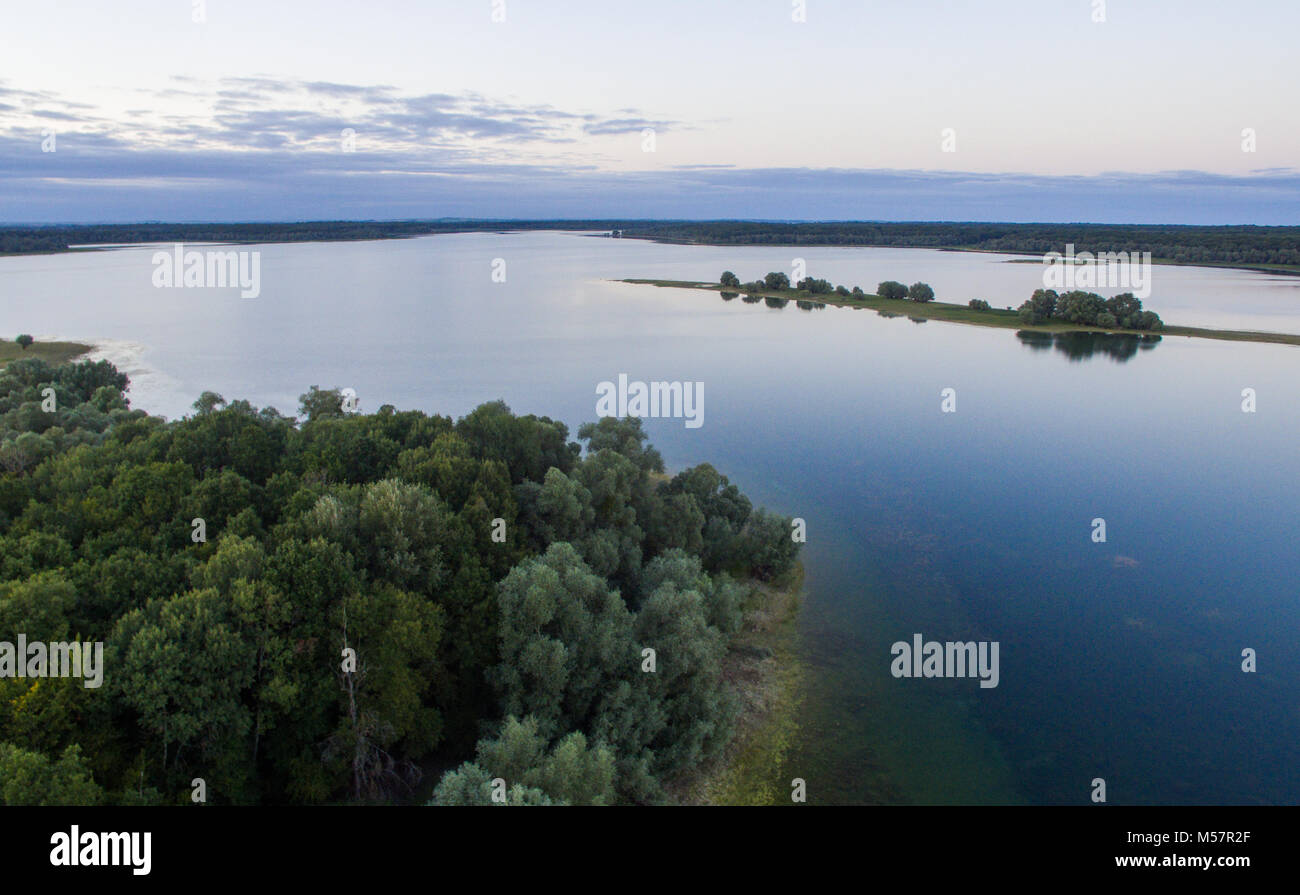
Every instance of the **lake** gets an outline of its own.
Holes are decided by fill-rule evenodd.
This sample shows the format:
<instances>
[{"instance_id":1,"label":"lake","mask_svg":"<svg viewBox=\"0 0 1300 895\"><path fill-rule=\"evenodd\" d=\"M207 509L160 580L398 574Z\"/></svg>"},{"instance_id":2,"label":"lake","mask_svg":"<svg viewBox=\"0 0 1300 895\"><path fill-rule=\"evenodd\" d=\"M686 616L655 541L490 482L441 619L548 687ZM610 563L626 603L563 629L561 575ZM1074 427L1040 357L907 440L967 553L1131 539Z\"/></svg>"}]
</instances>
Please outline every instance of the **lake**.
<instances>
[{"instance_id":1,"label":"lake","mask_svg":"<svg viewBox=\"0 0 1300 895\"><path fill-rule=\"evenodd\" d=\"M1300 517L1300 348L1189 339L1024 338L1013 331L883 317L868 310L775 308L709 293L614 283L622 277L713 280L726 268L748 281L804 257L809 275L871 290L879 280L927 281L942 302L984 298L995 307L1016 306L1041 284L1041 268L1000 255L898 249L675 246L558 232L446 235L398 241L252 246L261 253L261 295L241 300L236 290L152 288L152 247L0 259L5 332L91 341L132 376L133 405L174 418L205 389L293 413L307 386L354 388L364 412L386 404L459 416L485 400L503 398L516 412L544 414L576 426L595 417L596 383L618 378L704 382L704 423L650 419L646 427L671 470L711 461L759 504L807 520L806 587L799 648L807 670L799 740L781 775L806 779L811 803L1088 803L1093 778L1104 778L1110 803L1300 803L1300 555L1294 545ZM1300 278L1191 267L1156 267L1148 305L1171 324L1300 332ZM1000 685L982 689L974 679L893 678L890 647L919 633L928 640L995 641L1000 645ZM956 412L941 412L941 390L955 388ZM1256 390L1258 412L1241 411L1245 388ZM1257 652L1258 672L1242 672L1244 649ZM1105 519L1106 542L1092 541L1094 518ZM504 260L505 282L493 282L494 260Z\"/></svg>"}]
</instances>

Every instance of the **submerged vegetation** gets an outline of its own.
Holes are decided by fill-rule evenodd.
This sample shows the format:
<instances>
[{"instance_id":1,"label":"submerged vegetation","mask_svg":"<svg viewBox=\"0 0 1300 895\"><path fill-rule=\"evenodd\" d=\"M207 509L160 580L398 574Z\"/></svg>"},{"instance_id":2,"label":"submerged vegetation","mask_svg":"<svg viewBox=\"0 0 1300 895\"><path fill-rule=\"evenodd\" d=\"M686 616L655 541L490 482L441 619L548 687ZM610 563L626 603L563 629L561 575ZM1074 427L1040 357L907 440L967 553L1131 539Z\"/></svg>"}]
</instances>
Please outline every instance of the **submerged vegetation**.
<instances>
[{"instance_id":1,"label":"submerged vegetation","mask_svg":"<svg viewBox=\"0 0 1300 895\"><path fill-rule=\"evenodd\" d=\"M502 402L486 403L459 420L386 406L369 415L349 413L340 392L313 387L301 397L300 420L207 392L187 418L169 422L128 407L126 377L105 361L57 366L26 357L0 373L0 640L104 642L102 687L86 687L78 677L0 676L0 804L189 803L193 780L203 778L208 802L249 803L422 800L434 782L433 803L595 804L663 802L679 777L723 754L732 735L738 695L723 673L755 588L792 573L798 561L790 521L759 509L707 463L668 477L636 419L606 419L580 427L575 443L563 422L513 414Z\"/></svg>"}]
</instances>

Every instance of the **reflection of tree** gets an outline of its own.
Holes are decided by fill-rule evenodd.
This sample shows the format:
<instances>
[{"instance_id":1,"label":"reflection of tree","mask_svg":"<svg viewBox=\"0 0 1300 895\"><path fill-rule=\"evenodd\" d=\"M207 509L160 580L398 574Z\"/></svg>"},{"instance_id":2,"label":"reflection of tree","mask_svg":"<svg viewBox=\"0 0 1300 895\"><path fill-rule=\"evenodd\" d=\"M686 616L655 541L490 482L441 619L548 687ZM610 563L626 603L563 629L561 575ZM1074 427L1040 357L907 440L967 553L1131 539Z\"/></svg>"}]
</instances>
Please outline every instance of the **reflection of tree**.
<instances>
[{"instance_id":1,"label":"reflection of tree","mask_svg":"<svg viewBox=\"0 0 1300 895\"><path fill-rule=\"evenodd\" d=\"M826 307L825 303L821 302L802 300L797 300L796 305L798 309L806 311L820 310Z\"/></svg>"},{"instance_id":2,"label":"reflection of tree","mask_svg":"<svg viewBox=\"0 0 1300 895\"><path fill-rule=\"evenodd\" d=\"M757 303L761 300L760 296L746 294L742 297L742 301L749 304L753 304Z\"/></svg>"},{"instance_id":3,"label":"reflection of tree","mask_svg":"<svg viewBox=\"0 0 1300 895\"><path fill-rule=\"evenodd\" d=\"M909 316L908 318L912 323L922 324L927 322L927 318L923 318L913 317Z\"/></svg>"},{"instance_id":4,"label":"reflection of tree","mask_svg":"<svg viewBox=\"0 0 1300 895\"><path fill-rule=\"evenodd\" d=\"M1036 351L1054 347L1075 362L1089 359L1097 354L1103 354L1120 363L1126 362L1139 352L1153 349L1162 339L1157 335L1147 335L1076 331L1055 333L1022 330L1015 333L1022 344Z\"/></svg>"},{"instance_id":5,"label":"reflection of tree","mask_svg":"<svg viewBox=\"0 0 1300 895\"><path fill-rule=\"evenodd\" d=\"M772 297L766 297L764 300L766 305L771 308L781 309L787 306L789 300L787 299Z\"/></svg>"},{"instance_id":6,"label":"reflection of tree","mask_svg":"<svg viewBox=\"0 0 1300 895\"><path fill-rule=\"evenodd\" d=\"M902 316L899 314L883 310L877 310L878 315L884 318L891 319L896 318Z\"/></svg>"},{"instance_id":7,"label":"reflection of tree","mask_svg":"<svg viewBox=\"0 0 1300 895\"><path fill-rule=\"evenodd\" d=\"M740 294L736 292L722 291L720 294L724 301L729 301L733 300Z\"/></svg>"}]
</instances>

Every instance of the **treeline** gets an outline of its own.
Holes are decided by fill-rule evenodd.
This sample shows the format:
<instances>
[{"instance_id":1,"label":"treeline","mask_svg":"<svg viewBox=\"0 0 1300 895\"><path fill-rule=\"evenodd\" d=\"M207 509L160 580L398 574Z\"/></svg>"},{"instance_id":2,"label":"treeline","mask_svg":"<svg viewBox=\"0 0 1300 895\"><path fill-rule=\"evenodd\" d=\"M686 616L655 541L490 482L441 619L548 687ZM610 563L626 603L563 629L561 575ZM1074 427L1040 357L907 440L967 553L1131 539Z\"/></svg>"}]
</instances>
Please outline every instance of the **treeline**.
<instances>
[{"instance_id":1,"label":"treeline","mask_svg":"<svg viewBox=\"0 0 1300 895\"><path fill-rule=\"evenodd\" d=\"M626 225L623 236L712 245L860 246L972 249L1011 253L1046 254L1074 243L1076 251L1150 251L1155 259L1189 263L1241 265L1275 264L1300 266L1300 226L1191 226L1153 225L839 222L827 223L798 223L710 221L706 222L661 222Z\"/></svg>"},{"instance_id":2,"label":"treeline","mask_svg":"<svg viewBox=\"0 0 1300 895\"><path fill-rule=\"evenodd\" d=\"M718 753L730 736L734 702L720 666L754 583L785 575L798 559L789 520L758 509L707 463L668 477L636 418L583 425L573 443L563 422L515 413L496 401L458 420L385 406L371 415L347 414L339 391L310 389L295 418L205 392L189 418L168 422L128 407L125 376L104 361L53 367L31 358L11 362L0 376L0 641L104 641L104 685L87 689L78 678L0 678L0 804L189 804L193 779L203 778L208 802L251 804L410 800L430 771L452 769L436 788L437 803L491 802L502 779L511 804L656 802L669 781Z\"/></svg>"},{"instance_id":3,"label":"treeline","mask_svg":"<svg viewBox=\"0 0 1300 895\"><path fill-rule=\"evenodd\" d=\"M861 287L855 286L851 289L843 285L833 285L825 279L805 277L792 286L789 277L781 272L769 272L762 280L743 282L731 271L725 271L720 275L719 284L724 287L733 288L750 293L766 291L791 291L813 295L834 295L844 298L864 299L869 296ZM898 300L908 299L920 303L932 301L936 295L928 284L917 282L909 286L896 281L885 281L878 284L875 297Z\"/></svg>"},{"instance_id":4,"label":"treeline","mask_svg":"<svg viewBox=\"0 0 1300 895\"><path fill-rule=\"evenodd\" d=\"M634 226L638 222L584 220L532 221L443 219L418 221L317 221L311 222L149 223L87 225L54 225L0 228L0 254L63 251L74 245L167 242L279 243L314 241L339 241L402 238L441 233L472 232L504 230L604 230Z\"/></svg>"},{"instance_id":5,"label":"treeline","mask_svg":"<svg viewBox=\"0 0 1300 895\"><path fill-rule=\"evenodd\" d=\"M333 221L274 223L68 225L0 228L0 253L54 251L81 244L198 241L227 242L288 242L395 238L453 232L550 229L619 232L623 237L715 245L829 246L865 246L968 249L1013 253L1045 254L1073 243L1079 252L1150 251L1155 259L1195 264L1300 266L1300 227L978 223L974 222L853 222L797 223L731 221L559 220L545 221L444 219L419 221Z\"/></svg>"}]
</instances>

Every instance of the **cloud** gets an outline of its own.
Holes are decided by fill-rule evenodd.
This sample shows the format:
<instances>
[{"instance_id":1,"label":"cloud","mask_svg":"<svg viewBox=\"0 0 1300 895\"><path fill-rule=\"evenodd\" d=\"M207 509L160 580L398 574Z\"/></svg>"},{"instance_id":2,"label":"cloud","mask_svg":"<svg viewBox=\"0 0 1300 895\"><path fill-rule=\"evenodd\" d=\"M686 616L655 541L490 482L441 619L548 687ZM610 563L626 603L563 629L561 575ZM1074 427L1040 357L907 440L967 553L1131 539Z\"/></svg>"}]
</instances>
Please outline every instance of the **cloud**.
<instances>
[{"instance_id":1,"label":"cloud","mask_svg":"<svg viewBox=\"0 0 1300 895\"><path fill-rule=\"evenodd\" d=\"M1300 171L1274 168L1239 176L1186 171L1065 176L970 172L682 164L651 171L604 171L599 149L608 138L651 127L662 130L685 127L626 108L606 113L525 104L468 93L403 94L391 86L243 77L208 82L178 76L155 92L125 91L130 111L111 117L96 108L0 83L0 220L11 222L102 220L250 220L443 217L542 218L550 217L1056 221L1291 224L1300 218ZM59 121L57 152L42 152L41 131ZM355 131L355 151L344 151L343 130Z\"/></svg>"}]
</instances>

